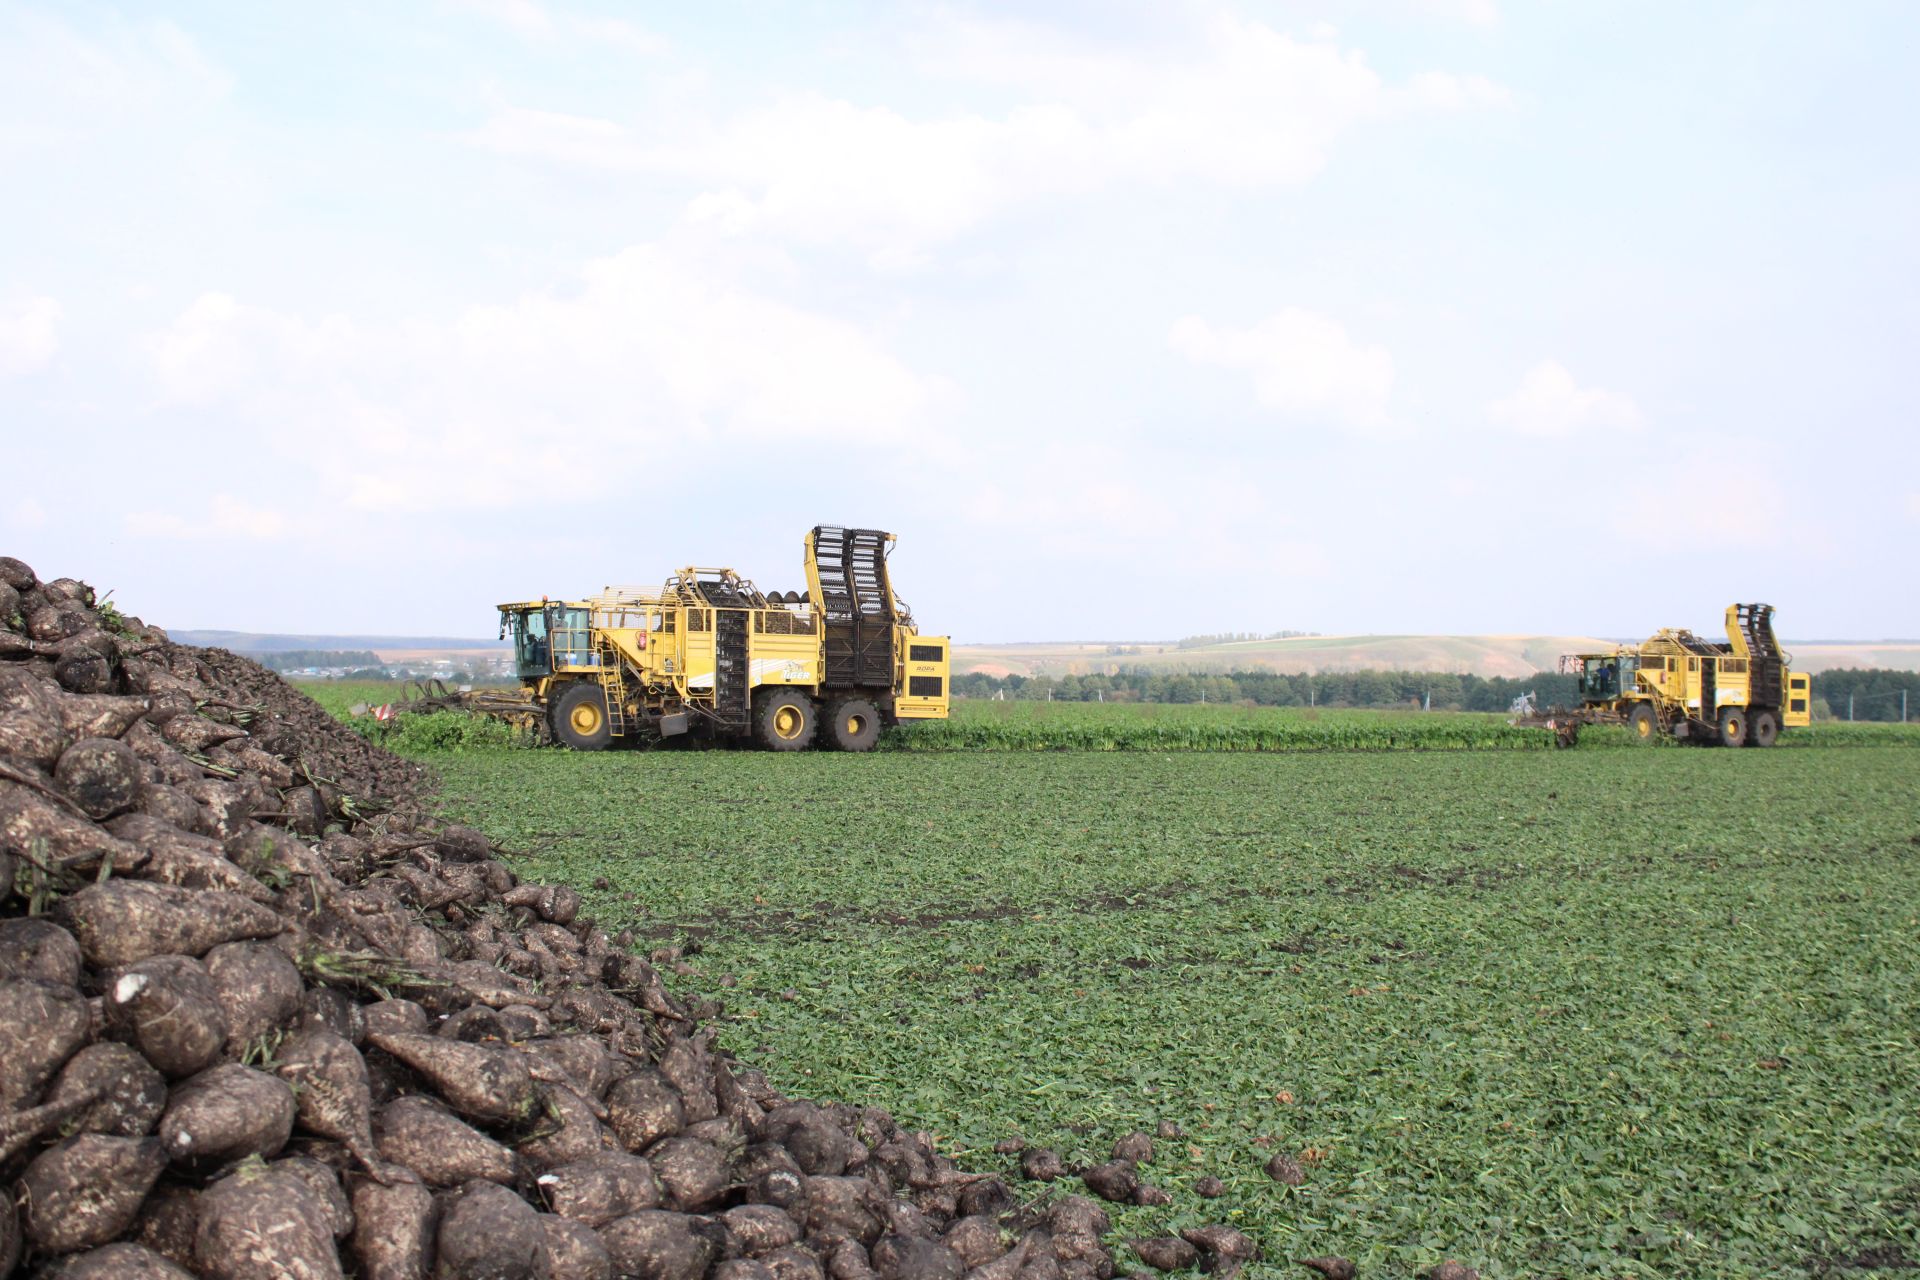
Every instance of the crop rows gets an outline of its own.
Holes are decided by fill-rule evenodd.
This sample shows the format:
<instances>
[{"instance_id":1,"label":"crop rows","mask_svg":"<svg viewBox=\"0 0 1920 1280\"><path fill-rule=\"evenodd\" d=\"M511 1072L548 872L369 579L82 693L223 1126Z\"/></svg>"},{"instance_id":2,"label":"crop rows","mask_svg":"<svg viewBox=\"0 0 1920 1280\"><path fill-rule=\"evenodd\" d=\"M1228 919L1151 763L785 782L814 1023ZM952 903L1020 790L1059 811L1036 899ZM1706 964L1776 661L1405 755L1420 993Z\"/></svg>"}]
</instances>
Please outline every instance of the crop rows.
<instances>
[{"instance_id":1,"label":"crop rows","mask_svg":"<svg viewBox=\"0 0 1920 1280\"><path fill-rule=\"evenodd\" d=\"M1508 725L1502 717L1460 713L1430 714L1333 710L1326 711L1193 705L1002 702L959 702L948 720L905 724L882 740L886 749L908 751L1158 751L1265 752L1419 750L1540 750L1553 746L1551 734Z\"/></svg>"},{"instance_id":2,"label":"crop rows","mask_svg":"<svg viewBox=\"0 0 1920 1280\"><path fill-rule=\"evenodd\" d=\"M1530 751L1552 749L1553 735L1541 729L1513 727L1503 715L1481 713L1279 708L1206 705L956 700L949 720L905 723L881 738L882 751L1285 752L1366 751ZM377 724L364 716L353 722L360 731L389 748L406 752L434 752L514 745L517 737L505 724L448 712ZM1780 747L1920 746L1920 725L1827 722L1813 728L1789 730L1780 737ZM377 703L394 696L393 686L367 682L306 685L306 689L339 716L354 702ZM1638 747L1621 728L1609 726L1584 729L1580 749Z\"/></svg>"},{"instance_id":3,"label":"crop rows","mask_svg":"<svg viewBox=\"0 0 1920 1280\"><path fill-rule=\"evenodd\" d=\"M1314 755L975 752L867 757L726 752L583 755L487 750L437 757L451 803L526 852L526 873L579 884L601 917L688 950L681 990L726 1002L725 1043L812 1095L879 1098L984 1169L1004 1168L989 1146L1010 1129L1090 1162L1119 1134L1170 1119L1188 1131L1153 1168L1175 1203L1118 1213L1121 1234L1156 1234L1228 1210L1267 1250L1260 1277L1290 1274L1278 1260L1332 1252L1356 1258L1364 1275L1416 1275L1448 1254L1472 1260L1486 1277L1843 1274L1851 1258L1920 1256L1911 1108L1920 1091L1920 947L1911 904L1920 899L1920 779L1907 752L1625 750ZM1276 1150L1301 1159L1306 1182L1286 1188L1261 1171ZM1202 1175L1225 1180L1226 1201L1197 1198Z\"/></svg>"}]
</instances>

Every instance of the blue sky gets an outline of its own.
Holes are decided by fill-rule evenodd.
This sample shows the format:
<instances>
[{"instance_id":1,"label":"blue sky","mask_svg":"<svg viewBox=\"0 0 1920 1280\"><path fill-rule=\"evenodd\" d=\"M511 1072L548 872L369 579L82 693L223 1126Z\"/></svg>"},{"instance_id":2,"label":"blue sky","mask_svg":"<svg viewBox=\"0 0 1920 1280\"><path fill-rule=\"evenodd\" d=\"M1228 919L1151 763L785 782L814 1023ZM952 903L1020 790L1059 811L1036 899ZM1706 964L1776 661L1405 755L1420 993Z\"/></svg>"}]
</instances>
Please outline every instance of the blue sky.
<instances>
[{"instance_id":1,"label":"blue sky","mask_svg":"<svg viewBox=\"0 0 1920 1280\"><path fill-rule=\"evenodd\" d=\"M1909 5L1667 4L1423 0L1242 4L616 6L521 0L339 6L0 4L0 420L9 464L0 546L48 573L82 575L163 624L305 631L487 633L495 600L656 580L685 562L734 564L769 589L798 585L799 536L815 522L876 524L901 534L896 576L926 628L970 640L1157 638L1219 630L1643 633L1663 624L1710 628L1729 599L1770 599L1789 636L1919 636L1920 464L1913 354L1920 349L1920 13Z\"/></svg>"}]
</instances>

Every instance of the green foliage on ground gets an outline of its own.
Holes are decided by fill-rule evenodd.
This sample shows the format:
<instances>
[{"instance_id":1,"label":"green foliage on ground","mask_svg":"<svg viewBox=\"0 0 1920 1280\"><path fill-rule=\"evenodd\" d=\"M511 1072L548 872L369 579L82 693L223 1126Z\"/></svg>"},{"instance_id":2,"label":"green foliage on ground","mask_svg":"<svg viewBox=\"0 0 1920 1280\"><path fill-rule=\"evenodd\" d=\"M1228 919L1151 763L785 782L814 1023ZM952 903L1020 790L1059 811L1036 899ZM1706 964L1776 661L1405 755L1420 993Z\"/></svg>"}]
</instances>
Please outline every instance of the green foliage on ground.
<instances>
[{"instance_id":1,"label":"green foliage on ground","mask_svg":"<svg viewBox=\"0 0 1920 1280\"><path fill-rule=\"evenodd\" d=\"M398 701L403 686L390 681L344 679L340 680L294 680L294 687L311 697L332 715L350 722L349 709L356 704L375 706Z\"/></svg>"},{"instance_id":2,"label":"green foliage on ground","mask_svg":"<svg viewBox=\"0 0 1920 1280\"><path fill-rule=\"evenodd\" d=\"M905 723L885 736L881 744L888 750L1277 751L1432 749L1547 749L1553 745L1552 734L1510 726L1504 717L1475 714L1158 704L1106 704L1075 702L956 702L949 720Z\"/></svg>"},{"instance_id":3,"label":"green foliage on ground","mask_svg":"<svg viewBox=\"0 0 1920 1280\"><path fill-rule=\"evenodd\" d=\"M1194 705L958 700L948 721L909 722L887 732L880 744L884 751L1151 751L1548 750L1554 745L1550 732L1511 726L1506 715L1468 713ZM299 687L368 735L401 750L432 750L437 741L451 748L511 741L515 736L479 727L464 735L445 725L417 731L408 727L414 716L400 717L397 730L376 730L370 720L346 715L355 703L377 705L394 700L393 686L372 682L303 682ZM1782 732L1780 746L1920 745L1920 725L1827 724ZM1620 728L1608 726L1583 730L1580 748L1639 746Z\"/></svg>"},{"instance_id":4,"label":"green foliage on ground","mask_svg":"<svg viewBox=\"0 0 1920 1280\"><path fill-rule=\"evenodd\" d=\"M400 754L414 755L534 745L529 737L501 720L459 712L441 711L432 713L400 716L383 722L364 716L350 720L350 725L365 738Z\"/></svg>"},{"instance_id":5,"label":"green foliage on ground","mask_svg":"<svg viewBox=\"0 0 1920 1280\"><path fill-rule=\"evenodd\" d=\"M393 683L343 680L300 682L296 686L363 737L400 754L423 755L466 750L531 746L531 739L503 721L482 716L450 711L399 715L382 722L369 714L351 715L351 708L361 703L373 707L397 702Z\"/></svg>"},{"instance_id":6,"label":"green foliage on ground","mask_svg":"<svg viewBox=\"0 0 1920 1280\"><path fill-rule=\"evenodd\" d=\"M1540 729L1514 727L1504 715L1441 712L1346 710L1198 705L959 701L948 720L906 723L882 737L882 749L906 751L985 750L1182 751L1546 750L1554 747L1553 734ZM1920 746L1920 725L1825 724L1783 731L1778 746ZM1649 749L1617 726L1591 726L1581 731L1578 749L1615 748Z\"/></svg>"},{"instance_id":7,"label":"green foliage on ground","mask_svg":"<svg viewBox=\"0 0 1920 1280\"><path fill-rule=\"evenodd\" d=\"M1259 1276L1297 1275L1284 1259L1340 1252L1374 1276L1404 1276L1456 1255L1489 1277L1834 1275L1860 1257L1920 1257L1920 816L1920 777L1907 750L1830 750L1806 749L1274 754L870 754L474 752L436 757L450 807L516 849L520 873L578 885L603 923L698 947L678 988L727 1002L723 1042L796 1093L885 1104L982 1169L1004 1167L990 1143L1014 1131L1090 1163L1123 1131L1172 1119L1186 1128L1145 1170L1175 1204L1115 1212L1119 1232L1135 1236L1224 1218L1255 1234L1267 1252ZM1307 1182L1289 1190L1260 1172L1272 1150L1307 1155ZM1227 1197L1203 1202L1190 1189L1203 1172L1226 1179Z\"/></svg>"}]
</instances>

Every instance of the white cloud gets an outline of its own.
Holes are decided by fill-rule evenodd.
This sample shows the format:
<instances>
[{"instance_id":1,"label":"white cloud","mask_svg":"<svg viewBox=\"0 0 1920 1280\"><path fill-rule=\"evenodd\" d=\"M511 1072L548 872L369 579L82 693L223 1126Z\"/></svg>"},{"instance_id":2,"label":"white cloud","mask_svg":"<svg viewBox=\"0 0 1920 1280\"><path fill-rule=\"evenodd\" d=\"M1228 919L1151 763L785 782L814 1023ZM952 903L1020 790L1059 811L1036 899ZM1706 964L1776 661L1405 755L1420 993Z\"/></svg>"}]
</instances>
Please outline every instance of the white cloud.
<instances>
[{"instance_id":1,"label":"white cloud","mask_svg":"<svg viewBox=\"0 0 1920 1280\"><path fill-rule=\"evenodd\" d=\"M1463 76L1444 72L1423 72L1411 77L1404 88L1397 91L1397 100L1407 108L1437 112L1506 107L1511 104L1512 96L1508 89L1485 77L1476 75Z\"/></svg>"},{"instance_id":2,"label":"white cloud","mask_svg":"<svg viewBox=\"0 0 1920 1280\"><path fill-rule=\"evenodd\" d=\"M1366 121L1411 111L1457 110L1499 104L1505 91L1483 78L1429 72L1391 86L1356 52L1223 15L1207 21L1180 43L1137 51L1095 47L1022 23L948 19L921 33L912 49L921 73L1004 87L1012 104L995 111L955 111L929 118L813 92L781 93L768 103L718 119L666 114L667 123L648 129L606 119L505 107L467 137L473 144L509 155L614 172L662 172L700 184L689 218L734 234L756 232L802 243L853 243L882 263L913 263L930 248L1018 205L1130 183L1206 182L1238 188L1298 184L1320 172L1338 139Z\"/></svg>"},{"instance_id":3,"label":"white cloud","mask_svg":"<svg viewBox=\"0 0 1920 1280\"><path fill-rule=\"evenodd\" d=\"M543 38L551 36L556 28L553 18L546 8L532 0L455 0L455 7L480 15L507 27L524 36Z\"/></svg>"},{"instance_id":4,"label":"white cloud","mask_svg":"<svg viewBox=\"0 0 1920 1280\"><path fill-rule=\"evenodd\" d=\"M1920 490L1908 494L1905 501L1905 512L1908 517L1920 521Z\"/></svg>"},{"instance_id":5,"label":"white cloud","mask_svg":"<svg viewBox=\"0 0 1920 1280\"><path fill-rule=\"evenodd\" d=\"M1211 461L1179 447L1145 465L1132 450L1088 449L1084 441L1043 442L1029 439L977 474L965 477L965 528L993 530L1022 556L1046 563L1125 568L1116 578L1134 583L1177 580L1191 571L1194 547L1204 547L1208 571L1266 583L1296 582L1327 577L1332 567L1326 549L1306 535L1306 523L1275 509L1269 483L1222 473ZM987 578L1002 571L1005 560L983 564ZM1180 530L1180 538L1168 539L1167 530Z\"/></svg>"},{"instance_id":6,"label":"white cloud","mask_svg":"<svg viewBox=\"0 0 1920 1280\"><path fill-rule=\"evenodd\" d=\"M619 172L636 171L647 166L650 156L631 132L614 120L511 107L496 112L484 125L466 135L469 142L504 155L544 161L567 166Z\"/></svg>"},{"instance_id":7,"label":"white cloud","mask_svg":"<svg viewBox=\"0 0 1920 1280\"><path fill-rule=\"evenodd\" d=\"M1499 21L1500 15L1497 0L1412 0L1417 8L1436 17L1482 26L1493 25Z\"/></svg>"},{"instance_id":8,"label":"white cloud","mask_svg":"<svg viewBox=\"0 0 1920 1280\"><path fill-rule=\"evenodd\" d=\"M51 297L37 296L10 303L0 303L0 377L23 375L47 367L60 348L59 327L64 314L58 302Z\"/></svg>"},{"instance_id":9,"label":"white cloud","mask_svg":"<svg viewBox=\"0 0 1920 1280\"><path fill-rule=\"evenodd\" d=\"M625 20L614 18L570 18L570 29L582 39L621 49L631 53L651 56L665 51L669 46L667 41L659 35Z\"/></svg>"},{"instance_id":10,"label":"white cloud","mask_svg":"<svg viewBox=\"0 0 1920 1280\"><path fill-rule=\"evenodd\" d=\"M8 526L17 530L36 530L46 526L48 519L45 506L30 495L11 499L5 506L5 518Z\"/></svg>"},{"instance_id":11,"label":"white cloud","mask_svg":"<svg viewBox=\"0 0 1920 1280\"><path fill-rule=\"evenodd\" d=\"M251 393L264 387L325 374L362 341L349 319L333 315L314 322L243 304L225 293L209 293L196 300L169 327L145 340L145 353L169 400L201 406Z\"/></svg>"},{"instance_id":12,"label":"white cloud","mask_svg":"<svg viewBox=\"0 0 1920 1280\"><path fill-rule=\"evenodd\" d=\"M233 84L231 76L207 57L190 35L168 21L131 22L115 15L85 31L46 15L0 9L0 151L60 149L101 133L146 132L157 120L199 111L226 98Z\"/></svg>"},{"instance_id":13,"label":"white cloud","mask_svg":"<svg viewBox=\"0 0 1920 1280\"><path fill-rule=\"evenodd\" d=\"M1341 324L1327 316L1299 308L1287 308L1247 329L1217 328L1194 315L1177 320L1168 335L1171 348L1196 363L1252 373L1256 399L1261 405L1287 416L1374 430L1390 426L1387 407L1394 379L1393 361L1385 348L1353 341Z\"/></svg>"},{"instance_id":14,"label":"white cloud","mask_svg":"<svg viewBox=\"0 0 1920 1280\"><path fill-rule=\"evenodd\" d=\"M1542 360L1529 371L1513 393L1489 406L1490 419L1521 434L1551 437L1567 436L1591 429L1633 430L1643 426L1643 415L1633 398L1623 393L1578 385L1569 371L1555 359Z\"/></svg>"},{"instance_id":15,"label":"white cloud","mask_svg":"<svg viewBox=\"0 0 1920 1280\"><path fill-rule=\"evenodd\" d=\"M189 513L152 511L132 512L125 516L124 525L128 533L143 537L172 540L273 540L286 536L290 523L282 512L248 504L228 494L220 493L208 500L204 508Z\"/></svg>"},{"instance_id":16,"label":"white cloud","mask_svg":"<svg viewBox=\"0 0 1920 1280\"><path fill-rule=\"evenodd\" d=\"M455 0L456 8L474 13L505 26L524 39L537 44L551 44L568 37L572 44L595 43L643 55L657 54L667 47L666 42L656 34L623 19L582 16L553 10L531 0Z\"/></svg>"},{"instance_id":17,"label":"white cloud","mask_svg":"<svg viewBox=\"0 0 1920 1280\"><path fill-rule=\"evenodd\" d=\"M318 470L336 496L364 510L435 509L506 502L542 484L585 495L604 494L637 459L662 458L675 468L691 449L713 449L765 467L812 456L833 442L893 440L910 425L930 440L929 418L943 385L906 367L865 330L747 288L690 246L654 244L590 263L566 287L439 318L399 321L285 315L217 294L205 295L144 345L150 368L168 400L229 407L266 443Z\"/></svg>"},{"instance_id":18,"label":"white cloud","mask_svg":"<svg viewBox=\"0 0 1920 1280\"><path fill-rule=\"evenodd\" d=\"M1676 546L1729 552L1795 550L1823 552L1834 544L1832 532L1800 514L1801 505L1774 469L1749 462L1751 450L1728 438L1692 438L1663 456L1659 468L1649 468L1621 488L1617 501L1608 504L1613 530L1624 540L1645 547L1670 549Z\"/></svg>"}]
</instances>

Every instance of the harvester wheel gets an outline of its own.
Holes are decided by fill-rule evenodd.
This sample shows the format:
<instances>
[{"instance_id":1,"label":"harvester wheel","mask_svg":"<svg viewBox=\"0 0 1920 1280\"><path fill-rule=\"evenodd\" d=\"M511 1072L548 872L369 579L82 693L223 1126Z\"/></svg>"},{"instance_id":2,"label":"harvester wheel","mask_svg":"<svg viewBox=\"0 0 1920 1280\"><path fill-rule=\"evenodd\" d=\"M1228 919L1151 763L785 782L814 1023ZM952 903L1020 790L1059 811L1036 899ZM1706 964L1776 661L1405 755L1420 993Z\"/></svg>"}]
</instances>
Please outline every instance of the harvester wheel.
<instances>
[{"instance_id":1,"label":"harvester wheel","mask_svg":"<svg viewBox=\"0 0 1920 1280\"><path fill-rule=\"evenodd\" d=\"M872 750L877 742L881 727L880 713L873 703L866 698L852 697L835 701L828 709L825 730L826 743L839 751L860 752Z\"/></svg>"},{"instance_id":2,"label":"harvester wheel","mask_svg":"<svg viewBox=\"0 0 1920 1280\"><path fill-rule=\"evenodd\" d=\"M593 751L605 749L611 741L611 731L603 691L596 685L583 681L576 681L555 702L551 718L551 725L555 741L574 750Z\"/></svg>"},{"instance_id":3,"label":"harvester wheel","mask_svg":"<svg viewBox=\"0 0 1920 1280\"><path fill-rule=\"evenodd\" d=\"M1776 743L1779 732L1779 724L1777 716L1771 710L1759 710L1753 714L1748 728L1747 745L1754 747L1770 747Z\"/></svg>"},{"instance_id":4,"label":"harvester wheel","mask_svg":"<svg viewBox=\"0 0 1920 1280\"><path fill-rule=\"evenodd\" d=\"M812 701L802 692L790 689L768 694L761 702L755 714L756 735L763 746L774 751L795 751L804 749L812 743L816 730L816 715Z\"/></svg>"},{"instance_id":5,"label":"harvester wheel","mask_svg":"<svg viewBox=\"0 0 1920 1280\"><path fill-rule=\"evenodd\" d=\"M1721 710L1718 717L1719 739L1721 745L1732 747L1740 747L1746 742L1748 731L1748 721L1744 708L1728 707Z\"/></svg>"},{"instance_id":6,"label":"harvester wheel","mask_svg":"<svg viewBox=\"0 0 1920 1280\"><path fill-rule=\"evenodd\" d=\"M1638 703L1629 712L1627 723L1631 735L1636 742L1645 745L1650 745L1659 738L1658 718L1653 707L1646 703Z\"/></svg>"}]
</instances>

